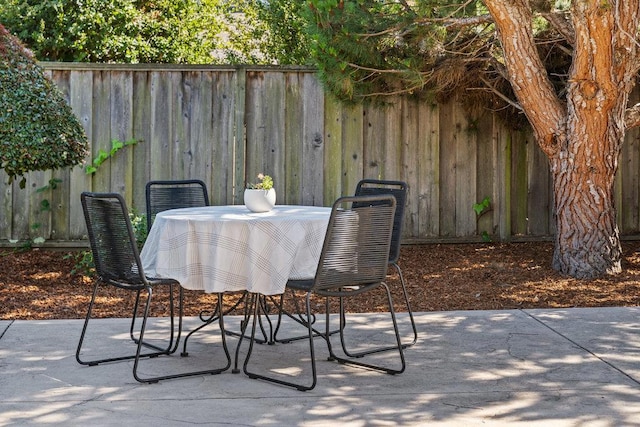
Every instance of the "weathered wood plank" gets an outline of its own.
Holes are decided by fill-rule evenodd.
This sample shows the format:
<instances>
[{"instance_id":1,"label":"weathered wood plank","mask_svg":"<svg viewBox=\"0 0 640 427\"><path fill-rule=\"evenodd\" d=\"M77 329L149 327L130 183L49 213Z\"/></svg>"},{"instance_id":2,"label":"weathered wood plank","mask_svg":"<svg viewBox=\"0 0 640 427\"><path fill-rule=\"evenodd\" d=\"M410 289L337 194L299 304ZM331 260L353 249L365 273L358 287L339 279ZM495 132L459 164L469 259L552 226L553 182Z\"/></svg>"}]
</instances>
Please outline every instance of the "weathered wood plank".
<instances>
[{"instance_id":1,"label":"weathered wood plank","mask_svg":"<svg viewBox=\"0 0 640 427\"><path fill-rule=\"evenodd\" d=\"M80 195L83 191L91 191L92 178L85 171L85 165L81 165L73 168L69 173L69 193L67 197L61 196L61 203L68 202L67 216L68 228L68 235L64 239L73 240L86 238L86 228L81 204ZM70 105L83 127L90 145L92 145L93 139L93 76L91 72L83 71L72 71L70 74ZM91 154L89 153L86 158L87 166L91 161Z\"/></svg>"},{"instance_id":2,"label":"weathered wood plank","mask_svg":"<svg viewBox=\"0 0 640 427\"><path fill-rule=\"evenodd\" d=\"M213 80L214 90L212 104L212 115L210 120L212 127L212 137L210 143L212 147L212 200L220 204L242 203L242 190L244 183L241 175L238 180L238 171L244 172L244 151L245 147L243 119L236 125L240 111L244 112L244 81L233 73L216 73ZM240 101L237 96L243 97Z\"/></svg>"},{"instance_id":3,"label":"weathered wood plank","mask_svg":"<svg viewBox=\"0 0 640 427\"><path fill-rule=\"evenodd\" d=\"M364 143L363 164L363 177L373 179L381 179L384 173L385 163L385 147L387 135L386 128L387 123L386 118L386 109L382 106L371 106L364 108L363 112L364 126L363 145Z\"/></svg>"},{"instance_id":4,"label":"weathered wood plank","mask_svg":"<svg viewBox=\"0 0 640 427\"><path fill-rule=\"evenodd\" d=\"M528 222L526 234L533 236L545 236L549 235L549 230L551 217L549 213L552 209L553 202L551 180L548 160L546 156L532 138L528 137L527 149L528 179L528 187L527 216Z\"/></svg>"},{"instance_id":5,"label":"weathered wood plank","mask_svg":"<svg viewBox=\"0 0 640 427\"><path fill-rule=\"evenodd\" d=\"M419 177L421 172L420 166L421 162L427 160L420 157L420 145L424 142L420 140L420 105L414 101L406 99L400 99L403 117L401 133L402 149L401 155L402 163L402 171L397 178L407 183L407 200L404 207L405 211L403 219L403 230L402 234L403 238L412 236L418 232L419 220L419 206L417 194L420 187L420 181Z\"/></svg>"},{"instance_id":6,"label":"weathered wood plank","mask_svg":"<svg viewBox=\"0 0 640 427\"><path fill-rule=\"evenodd\" d=\"M263 125L265 128L264 138L261 142L262 146L262 163L256 174L261 172L271 175L274 179L274 186L277 196L277 203L283 203L286 194L285 187L286 182L285 163L285 149L286 145L285 134L285 110L286 112L285 82L283 74L278 72L266 72L264 75L264 96L261 108L264 119ZM285 177L284 182L278 177ZM299 122L295 125L299 126Z\"/></svg>"},{"instance_id":7,"label":"weathered wood plank","mask_svg":"<svg viewBox=\"0 0 640 427\"><path fill-rule=\"evenodd\" d=\"M439 211L440 236L452 237L456 235L456 171L456 155L458 142L457 135L458 131L456 128L459 124L456 123L457 116L455 102L451 101L440 106L439 129L440 127L440 188Z\"/></svg>"},{"instance_id":8,"label":"weathered wood plank","mask_svg":"<svg viewBox=\"0 0 640 427\"><path fill-rule=\"evenodd\" d=\"M93 74L93 90L94 94L92 128L92 161L99 155L100 149L109 154L111 148L111 142L112 138L111 131L112 127L111 106L111 73L104 71L99 71ZM100 192L105 192L112 191L111 184L111 171L110 164L106 162L99 166L97 171L92 175L92 190Z\"/></svg>"},{"instance_id":9,"label":"weathered wood plank","mask_svg":"<svg viewBox=\"0 0 640 427\"><path fill-rule=\"evenodd\" d=\"M301 204L302 194L303 173L305 164L304 157L304 118L304 99L301 77L298 73L286 76L285 95L285 118L284 153L285 157L284 161L287 166L283 177L284 181L284 193L281 199L284 204Z\"/></svg>"},{"instance_id":10,"label":"weathered wood plank","mask_svg":"<svg viewBox=\"0 0 640 427\"><path fill-rule=\"evenodd\" d=\"M146 202L145 187L147 182L151 180L150 163L150 155L152 147L150 122L152 118L151 113L152 109L151 107L150 74L147 72L137 72L132 75L133 94L132 105L133 122L132 125L132 138L139 142L128 149L132 152L133 164L133 170L132 207L137 212L141 214L146 212Z\"/></svg>"},{"instance_id":11,"label":"weathered wood plank","mask_svg":"<svg viewBox=\"0 0 640 427\"><path fill-rule=\"evenodd\" d=\"M622 148L618 164L619 169L616 178L614 191L617 211L617 222L621 232L629 234L637 234L640 230L640 182L639 178L640 168L640 129L634 128L628 130ZM640 97L640 93L637 91L630 96L630 102L632 105L638 102Z\"/></svg>"},{"instance_id":12,"label":"weathered wood plank","mask_svg":"<svg viewBox=\"0 0 640 427\"><path fill-rule=\"evenodd\" d=\"M528 141L525 135L521 133L514 133L516 138L512 145L512 187L511 192L512 206L512 235L526 235L527 229L527 222L528 208L527 204L528 194L528 186L527 149Z\"/></svg>"},{"instance_id":13,"label":"weathered wood plank","mask_svg":"<svg viewBox=\"0 0 640 427\"><path fill-rule=\"evenodd\" d=\"M281 145L284 140L284 107L285 103L284 88L284 81L271 73L262 72L258 73L250 72L248 76L247 93L247 119L246 123L247 149L246 155L247 163L247 174L246 179L248 183L256 183L258 173L268 174L273 177L277 196L277 204L282 203L285 187L280 177L285 177L284 168L284 153Z\"/></svg>"},{"instance_id":14,"label":"weathered wood plank","mask_svg":"<svg viewBox=\"0 0 640 427\"><path fill-rule=\"evenodd\" d=\"M475 235L476 231L476 218L473 206L477 199L476 192L477 166L477 132L475 121L464 115L460 105L456 105L455 115L456 119L455 124L456 135L455 182L456 197L455 204L455 221L456 235L460 237L466 237Z\"/></svg>"},{"instance_id":15,"label":"weathered wood plank","mask_svg":"<svg viewBox=\"0 0 640 427\"><path fill-rule=\"evenodd\" d=\"M70 170L67 168L60 170L52 171L49 178L53 180L51 184L52 188L44 198L40 200L40 203L48 203L50 211L47 213L41 213L41 217L47 216L47 221L49 229L45 232L41 229L41 237L48 239L58 239L69 240L69 219L70 215L69 210L70 200L73 196L70 185ZM71 75L69 73L56 70L52 72L51 77L63 95L67 103L70 103L72 87ZM50 185L46 181L39 185L43 186Z\"/></svg>"},{"instance_id":16,"label":"weathered wood plank","mask_svg":"<svg viewBox=\"0 0 640 427\"><path fill-rule=\"evenodd\" d=\"M159 72L152 72L150 77L151 119L150 125L151 131L151 136L149 144L150 180L165 180L172 179L172 172L171 139L174 115L172 113L173 106L172 95L172 81L165 73Z\"/></svg>"},{"instance_id":17,"label":"weathered wood plank","mask_svg":"<svg viewBox=\"0 0 640 427\"><path fill-rule=\"evenodd\" d=\"M384 130L384 139L382 143L384 159L382 173L380 178L388 180L399 180L403 179L402 153L404 148L403 135L403 130L404 114L402 100L400 97L395 97L387 103L386 114L386 122Z\"/></svg>"},{"instance_id":18,"label":"weathered wood plank","mask_svg":"<svg viewBox=\"0 0 640 427\"><path fill-rule=\"evenodd\" d=\"M324 113L324 172L323 181L324 185L323 194L324 205L330 205L341 195L342 187L342 125L343 121L342 110L342 105L332 95L325 96Z\"/></svg>"},{"instance_id":19,"label":"weathered wood plank","mask_svg":"<svg viewBox=\"0 0 640 427\"><path fill-rule=\"evenodd\" d=\"M302 121L303 125L302 140L303 147L302 154L302 178L301 182L302 196L299 202L304 205L311 205L322 206L326 204L323 198L323 181L324 135L323 109L324 105L324 90L314 74L308 72L299 74L302 80L302 95L303 108Z\"/></svg>"},{"instance_id":20,"label":"weathered wood plank","mask_svg":"<svg viewBox=\"0 0 640 427\"><path fill-rule=\"evenodd\" d=\"M244 160L246 157L246 131L245 127L246 113L246 106L247 73L246 68L242 67L234 74L234 78L230 80L234 82L233 101L231 106L233 109L233 116L229 121L231 128L228 134L234 136L233 140L229 141L229 145L233 150L233 204L243 204L243 191L245 187L246 163Z\"/></svg>"},{"instance_id":21,"label":"weathered wood plank","mask_svg":"<svg viewBox=\"0 0 640 427\"><path fill-rule=\"evenodd\" d=\"M490 201L490 207L477 218L476 229L476 234L481 235L486 232L488 236L493 236L497 228L498 211L494 209L494 205L497 198L495 181L496 167L496 139L493 131L494 127L494 115L486 114L479 118L477 126L477 141L478 147L477 151L476 192L476 198L475 203L481 203L487 196Z\"/></svg>"},{"instance_id":22,"label":"weathered wood plank","mask_svg":"<svg viewBox=\"0 0 640 427\"><path fill-rule=\"evenodd\" d=\"M512 154L512 137L513 131L508 130L502 126L497 126L496 133L497 142L496 159L496 171L497 197L493 205L498 214L498 234L501 240L506 241L510 240L511 236L511 188L512 184L511 177L512 173L511 168L512 164L511 160Z\"/></svg>"},{"instance_id":23,"label":"weathered wood plank","mask_svg":"<svg viewBox=\"0 0 640 427\"><path fill-rule=\"evenodd\" d=\"M359 105L353 106L343 106L342 153L342 169L341 190L340 195L353 194L358 182L362 179L364 154L363 137L364 128L363 125L363 107Z\"/></svg>"},{"instance_id":24,"label":"weathered wood plank","mask_svg":"<svg viewBox=\"0 0 640 427\"><path fill-rule=\"evenodd\" d=\"M2 191L0 194L0 240L8 240L12 238L13 203L12 202L13 185L8 183L9 178L7 174L4 170L0 170L0 187Z\"/></svg>"},{"instance_id":25,"label":"weathered wood plank","mask_svg":"<svg viewBox=\"0 0 640 427\"><path fill-rule=\"evenodd\" d=\"M123 143L132 138L133 134L132 105L133 96L132 91L133 86L132 81L132 77L130 72L120 72L112 74L111 79L111 147L114 141ZM108 161L111 172L111 180L110 191L117 192L123 196L128 206L131 206L133 201L133 165L132 150L127 146L117 151Z\"/></svg>"}]
</instances>

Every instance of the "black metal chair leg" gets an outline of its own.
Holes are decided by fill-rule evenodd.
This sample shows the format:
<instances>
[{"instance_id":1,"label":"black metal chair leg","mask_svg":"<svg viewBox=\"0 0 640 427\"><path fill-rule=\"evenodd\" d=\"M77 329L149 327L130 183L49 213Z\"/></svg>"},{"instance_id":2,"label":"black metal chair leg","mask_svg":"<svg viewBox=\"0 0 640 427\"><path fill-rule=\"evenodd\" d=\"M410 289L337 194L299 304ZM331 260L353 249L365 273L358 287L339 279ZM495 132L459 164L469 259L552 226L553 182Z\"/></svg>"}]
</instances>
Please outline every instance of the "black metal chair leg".
<instances>
[{"instance_id":1,"label":"black metal chair leg","mask_svg":"<svg viewBox=\"0 0 640 427\"><path fill-rule=\"evenodd\" d=\"M403 349L409 347L413 345L417 342L418 335L417 328L414 317L404 279L401 269L397 263L392 263L398 273L400 280L403 294L405 301L407 312L409 316L412 328L413 333L413 337L412 341L407 343L403 343Z\"/></svg>"},{"instance_id":2,"label":"black metal chair leg","mask_svg":"<svg viewBox=\"0 0 640 427\"><path fill-rule=\"evenodd\" d=\"M103 363L113 362L133 359L137 358L152 357L169 354L170 346L168 349L164 349L154 352L141 354L137 352L133 355L121 356L90 360L83 360L81 356L82 348L89 322L91 318L93 308L95 304L95 301L101 282L96 282L85 320L76 352L76 358L77 362L83 365L94 366Z\"/></svg>"},{"instance_id":3,"label":"black metal chair leg","mask_svg":"<svg viewBox=\"0 0 640 427\"><path fill-rule=\"evenodd\" d=\"M315 333L318 332L312 329L311 323L307 322L310 351L312 377L312 381L310 385L301 384L282 380L278 378L268 376L250 371L248 367L253 348L255 331L256 332L258 319L261 314L260 312L263 307L259 302L256 302L253 308L253 315L252 330L251 334L252 338L249 343L249 347L243 366L244 373L252 379L258 379L294 388L301 391L307 391L313 389L317 382L317 376L313 338ZM307 307L307 314L311 314L310 305L310 296L307 295L306 303Z\"/></svg>"},{"instance_id":4,"label":"black metal chair leg","mask_svg":"<svg viewBox=\"0 0 640 427\"><path fill-rule=\"evenodd\" d=\"M396 346L382 347L370 350L353 355L345 354L348 358L339 357L334 353L329 343L329 350L331 359L344 364L354 365L376 370L382 371L389 374L399 374L404 372L406 366L403 349L400 336L390 291L387 285L383 283L380 285L383 286L387 294L387 298L389 306L389 311L393 325L396 341ZM363 357L364 355L377 353L390 350L395 350L399 352L401 363L401 367L398 369L389 368L356 361L354 359ZM345 318L346 319L341 300L340 327L340 337L341 345L344 352L344 332L346 328ZM329 320L327 316L327 321Z\"/></svg>"},{"instance_id":5,"label":"black metal chair leg","mask_svg":"<svg viewBox=\"0 0 640 427\"><path fill-rule=\"evenodd\" d=\"M302 325L306 325L309 320L305 320L301 314L296 315L288 312L283 309L284 294L281 294L278 306L278 317L275 329L273 335L273 341L279 343L289 343L295 341L306 339L309 338L305 335L282 338L277 338L278 333L281 325L282 317L284 315ZM301 313L301 311L297 303L297 298L293 295L294 304L296 305L296 312ZM310 323L314 325L316 321L316 314L311 313ZM340 330L334 330L329 332L329 335L337 334Z\"/></svg>"},{"instance_id":6,"label":"black metal chair leg","mask_svg":"<svg viewBox=\"0 0 640 427\"><path fill-rule=\"evenodd\" d=\"M399 274L405 301L413 332L413 338L411 342L402 343L402 348L405 349L411 346L417 342L417 329L414 317L411 309L409 300L401 270L399 266L394 263L394 265ZM341 333L341 343L343 351L349 358L358 358L370 354L388 351L397 349L395 346L391 346L370 350L358 352L352 352L347 349L346 343ZM343 319L344 324L346 325L346 318L344 314L344 309L341 299L340 306L340 314Z\"/></svg>"},{"instance_id":7,"label":"black metal chair leg","mask_svg":"<svg viewBox=\"0 0 640 427\"><path fill-rule=\"evenodd\" d=\"M148 348L160 351L168 351L168 354L174 354L179 345L182 329L183 303L183 288L179 286L179 300L178 307L179 311L177 336L176 334L174 338L175 330L175 302L173 289L174 285L169 286L170 316L170 336L168 345L166 349L147 342L143 342L142 345ZM137 291L133 314L130 329L130 337L134 343L138 344L139 339L135 337L135 327L139 305L140 293L142 291Z\"/></svg>"},{"instance_id":8,"label":"black metal chair leg","mask_svg":"<svg viewBox=\"0 0 640 427\"><path fill-rule=\"evenodd\" d=\"M171 374L147 378L139 377L137 373L139 358L135 359L133 371L134 378L140 382L149 383L156 383L162 380L181 378L193 376L210 375L214 375L219 374L229 369L231 365L231 359L226 340L224 325L224 316L218 316L217 320L218 320L223 349L226 357L226 365L218 368L194 371ZM140 339L138 345L138 353L143 345L143 338L146 327L146 322L150 301L150 297L145 308L145 314L140 333ZM223 294L219 292L217 306L214 310L219 311L222 311Z\"/></svg>"}]
</instances>

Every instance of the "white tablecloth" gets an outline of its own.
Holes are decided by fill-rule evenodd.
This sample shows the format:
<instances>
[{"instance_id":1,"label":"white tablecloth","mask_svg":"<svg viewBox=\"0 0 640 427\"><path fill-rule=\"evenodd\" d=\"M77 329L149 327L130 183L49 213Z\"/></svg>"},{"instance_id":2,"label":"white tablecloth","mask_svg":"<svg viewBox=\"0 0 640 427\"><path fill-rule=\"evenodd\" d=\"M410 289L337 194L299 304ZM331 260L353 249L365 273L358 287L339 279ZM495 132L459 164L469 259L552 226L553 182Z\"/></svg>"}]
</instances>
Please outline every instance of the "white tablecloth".
<instances>
[{"instance_id":1,"label":"white tablecloth","mask_svg":"<svg viewBox=\"0 0 640 427\"><path fill-rule=\"evenodd\" d=\"M158 214L141 253L141 257L146 276L154 277L169 277L178 280L183 287L212 293L230 291L248 291L271 295L283 293L288 279L312 278L315 274L331 210L330 208L306 206L276 206L272 211L263 213L252 213L242 205L229 206L215 206L169 210Z\"/></svg>"}]
</instances>

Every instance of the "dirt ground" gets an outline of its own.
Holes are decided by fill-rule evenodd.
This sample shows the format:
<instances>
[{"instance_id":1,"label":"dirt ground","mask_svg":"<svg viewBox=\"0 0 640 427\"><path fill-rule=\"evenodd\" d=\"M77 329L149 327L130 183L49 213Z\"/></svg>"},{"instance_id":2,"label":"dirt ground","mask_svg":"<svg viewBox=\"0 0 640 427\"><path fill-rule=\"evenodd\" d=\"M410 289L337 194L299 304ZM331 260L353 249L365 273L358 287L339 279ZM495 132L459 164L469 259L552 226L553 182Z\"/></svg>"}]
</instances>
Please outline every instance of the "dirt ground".
<instances>
[{"instance_id":1,"label":"dirt ground","mask_svg":"<svg viewBox=\"0 0 640 427\"><path fill-rule=\"evenodd\" d=\"M403 245L400 261L414 311L432 311L613 306L640 306L640 241L624 242L623 273L591 281L580 280L563 277L551 269L552 242L466 244ZM77 261L64 252L44 250L17 252L5 249L0 251L0 319L59 319L84 317L93 286L91 278L79 274L71 275ZM95 313L96 317L130 317L132 307L129 293L109 286L98 300ZM215 296L188 290L185 295L185 315L192 316L215 303ZM366 312L386 310L383 294L368 298L357 298L357 303L350 303L348 310ZM394 291L394 300L397 311L406 311L399 289L398 275L391 268L388 283ZM153 299L153 315L163 316L168 314L167 297L161 292L155 292ZM224 297L225 306L235 303L239 294ZM321 301L316 301L318 308L322 307Z\"/></svg>"}]
</instances>

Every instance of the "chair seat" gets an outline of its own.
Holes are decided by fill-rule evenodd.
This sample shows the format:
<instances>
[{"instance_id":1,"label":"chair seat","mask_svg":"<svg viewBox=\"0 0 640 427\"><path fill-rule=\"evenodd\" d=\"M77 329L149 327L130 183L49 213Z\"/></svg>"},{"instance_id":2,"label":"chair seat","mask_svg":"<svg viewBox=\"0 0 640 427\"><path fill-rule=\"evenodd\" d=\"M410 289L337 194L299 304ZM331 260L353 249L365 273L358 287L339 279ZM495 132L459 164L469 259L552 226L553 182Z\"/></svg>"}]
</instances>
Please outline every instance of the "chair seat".
<instances>
[{"instance_id":1,"label":"chair seat","mask_svg":"<svg viewBox=\"0 0 640 427\"><path fill-rule=\"evenodd\" d=\"M287 288L290 288L295 290L308 291L313 287L314 281L313 279L305 279L301 280L289 280L286 285Z\"/></svg>"}]
</instances>

